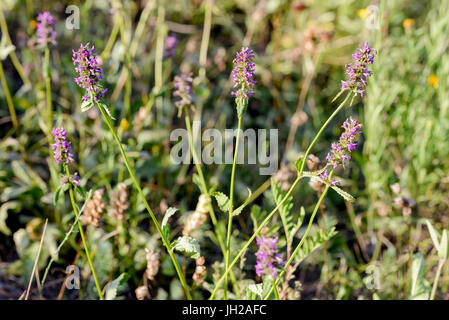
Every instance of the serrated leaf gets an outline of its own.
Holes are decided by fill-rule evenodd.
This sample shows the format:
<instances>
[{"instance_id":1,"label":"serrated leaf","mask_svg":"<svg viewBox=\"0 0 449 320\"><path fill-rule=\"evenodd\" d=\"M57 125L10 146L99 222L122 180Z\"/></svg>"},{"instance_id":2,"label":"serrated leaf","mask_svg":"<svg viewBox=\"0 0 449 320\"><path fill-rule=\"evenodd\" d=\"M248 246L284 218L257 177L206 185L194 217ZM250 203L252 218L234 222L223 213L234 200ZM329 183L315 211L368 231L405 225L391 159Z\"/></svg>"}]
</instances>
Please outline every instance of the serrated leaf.
<instances>
[{"instance_id":1,"label":"serrated leaf","mask_svg":"<svg viewBox=\"0 0 449 320\"><path fill-rule=\"evenodd\" d=\"M248 191L248 196L244 203L232 212L232 216L236 216L239 215L248 204L251 198L252 194L251 190L248 188L247 187Z\"/></svg>"},{"instance_id":2,"label":"serrated leaf","mask_svg":"<svg viewBox=\"0 0 449 320\"><path fill-rule=\"evenodd\" d=\"M93 106L93 104L91 100L84 100L81 105L81 112L85 112L92 108Z\"/></svg>"},{"instance_id":3,"label":"serrated leaf","mask_svg":"<svg viewBox=\"0 0 449 320\"><path fill-rule=\"evenodd\" d=\"M184 253L185 254L190 258L195 259L200 257L200 246L199 242L195 239L188 236L182 236L178 238L172 243L172 246L173 250Z\"/></svg>"},{"instance_id":4,"label":"serrated leaf","mask_svg":"<svg viewBox=\"0 0 449 320\"><path fill-rule=\"evenodd\" d=\"M430 235L433 243L438 252L440 251L439 246L440 248L440 242L438 233L434 228L430 221L431 220L426 219L425 221L427 226L429 230Z\"/></svg>"},{"instance_id":5,"label":"serrated leaf","mask_svg":"<svg viewBox=\"0 0 449 320\"><path fill-rule=\"evenodd\" d=\"M105 110L107 114L111 119L115 120L115 119L112 115L107 105L102 101L98 103L100 104L100 106Z\"/></svg>"},{"instance_id":6,"label":"serrated leaf","mask_svg":"<svg viewBox=\"0 0 449 320\"><path fill-rule=\"evenodd\" d=\"M347 201L352 202L356 201L355 200L355 198L353 196L339 188L340 187L333 186L329 186L334 190Z\"/></svg>"},{"instance_id":7,"label":"serrated leaf","mask_svg":"<svg viewBox=\"0 0 449 320\"><path fill-rule=\"evenodd\" d=\"M220 192L214 192L212 195L214 196L221 211L228 213L229 211L230 201L229 199L224 193Z\"/></svg>"},{"instance_id":8,"label":"serrated leaf","mask_svg":"<svg viewBox=\"0 0 449 320\"><path fill-rule=\"evenodd\" d=\"M173 207L169 207L166 211L163 218L161 226L162 228L168 223L168 219L175 214L178 210L178 209Z\"/></svg>"},{"instance_id":9,"label":"serrated leaf","mask_svg":"<svg viewBox=\"0 0 449 320\"><path fill-rule=\"evenodd\" d=\"M113 300L117 297L118 288L122 285L128 280L130 276L126 273L122 273L122 274L107 285L105 295L105 300Z\"/></svg>"}]
</instances>

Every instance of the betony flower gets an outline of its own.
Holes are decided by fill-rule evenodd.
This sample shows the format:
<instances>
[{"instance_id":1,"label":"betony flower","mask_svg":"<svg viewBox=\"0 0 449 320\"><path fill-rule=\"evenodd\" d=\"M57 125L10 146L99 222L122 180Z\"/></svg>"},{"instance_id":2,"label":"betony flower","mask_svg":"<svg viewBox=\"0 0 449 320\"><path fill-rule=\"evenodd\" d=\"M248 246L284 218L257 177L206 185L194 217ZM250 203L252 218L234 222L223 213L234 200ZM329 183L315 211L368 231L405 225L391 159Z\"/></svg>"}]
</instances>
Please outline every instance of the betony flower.
<instances>
[{"instance_id":1,"label":"betony flower","mask_svg":"<svg viewBox=\"0 0 449 320\"><path fill-rule=\"evenodd\" d=\"M193 80L192 75L191 73L187 74L183 74L175 76L173 85L176 90L174 91L173 95L176 97L180 98L180 100L176 101L175 104L176 107L181 108L192 104L191 89L192 91L191 85Z\"/></svg>"},{"instance_id":2,"label":"betony flower","mask_svg":"<svg viewBox=\"0 0 449 320\"><path fill-rule=\"evenodd\" d=\"M37 33L38 37L37 42L39 45L46 46L51 43L51 44L55 45L57 44L56 39L57 34L55 30L55 20L49 12L43 12L38 15L37 20Z\"/></svg>"},{"instance_id":3,"label":"betony flower","mask_svg":"<svg viewBox=\"0 0 449 320\"><path fill-rule=\"evenodd\" d=\"M254 88L256 83L254 79L255 75L255 65L253 62L255 55L253 51L247 48L242 48L241 51L236 54L236 58L233 60L234 66L232 73L232 78L234 82L234 87L238 88L234 92L233 90L232 95L239 99L247 99L254 94Z\"/></svg>"},{"instance_id":4,"label":"betony flower","mask_svg":"<svg viewBox=\"0 0 449 320\"><path fill-rule=\"evenodd\" d=\"M177 35L173 34L165 38L164 43L164 48L163 59L165 59L173 57L176 53L176 47L178 43Z\"/></svg>"},{"instance_id":5,"label":"betony flower","mask_svg":"<svg viewBox=\"0 0 449 320\"><path fill-rule=\"evenodd\" d=\"M345 130L341 135L338 142L332 143L331 148L331 152L329 152L326 159L328 164L335 170L339 165L345 166L351 159L350 153L356 149L361 132L362 124L359 123L351 117L344 122L342 126ZM327 169L320 174L321 179L325 181L331 185L339 185L340 181L333 179L329 179L329 169Z\"/></svg>"},{"instance_id":6,"label":"betony flower","mask_svg":"<svg viewBox=\"0 0 449 320\"><path fill-rule=\"evenodd\" d=\"M64 185L68 183L73 185L76 186L80 186L80 178L77 172L75 172L72 176L71 174L68 178L66 175L61 175L61 185Z\"/></svg>"},{"instance_id":7,"label":"betony flower","mask_svg":"<svg viewBox=\"0 0 449 320\"><path fill-rule=\"evenodd\" d=\"M76 72L80 75L74 79L78 86L87 90L88 95L83 96L83 100L88 101L91 97L94 101L98 101L104 96L108 89L103 89L103 87L99 84L103 77L102 69L99 65L96 58L94 46L93 45L91 49L89 43L85 44L86 45L81 44L79 50L77 51L72 50L73 54L72 58L75 68Z\"/></svg>"},{"instance_id":8,"label":"betony flower","mask_svg":"<svg viewBox=\"0 0 449 320\"><path fill-rule=\"evenodd\" d=\"M63 163L70 163L74 161L73 156L71 152L71 143L67 139L67 135L66 131L62 128L53 128L52 133L53 134L55 143L51 145L54 155L55 162L58 164L62 162Z\"/></svg>"},{"instance_id":9,"label":"betony flower","mask_svg":"<svg viewBox=\"0 0 449 320\"><path fill-rule=\"evenodd\" d=\"M352 56L354 62L345 66L345 72L348 77L348 81L342 81L341 90L349 90L355 93L356 95L359 94L363 97L365 93L366 85L367 87L368 79L372 73L368 68L368 64L373 64L375 55L376 55L376 50L369 47L368 42L365 42L363 46L356 49L355 53Z\"/></svg>"},{"instance_id":10,"label":"betony flower","mask_svg":"<svg viewBox=\"0 0 449 320\"><path fill-rule=\"evenodd\" d=\"M269 237L263 236L260 238L256 238L256 242L259 248L256 254L257 262L255 267L257 276L261 276L265 274L270 274L274 278L276 278L278 272L277 267L281 267L285 264L283 260L281 255L277 253L277 247L278 237L271 238Z\"/></svg>"}]
</instances>

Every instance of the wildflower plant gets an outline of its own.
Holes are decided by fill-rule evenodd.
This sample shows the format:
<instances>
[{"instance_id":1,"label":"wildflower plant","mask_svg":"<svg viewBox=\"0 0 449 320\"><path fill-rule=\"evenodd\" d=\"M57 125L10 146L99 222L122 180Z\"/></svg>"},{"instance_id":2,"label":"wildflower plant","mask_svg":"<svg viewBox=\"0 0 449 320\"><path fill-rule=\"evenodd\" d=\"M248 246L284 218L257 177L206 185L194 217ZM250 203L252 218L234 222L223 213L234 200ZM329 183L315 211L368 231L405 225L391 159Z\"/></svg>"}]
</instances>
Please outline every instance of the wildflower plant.
<instances>
[{"instance_id":1,"label":"wildflower plant","mask_svg":"<svg viewBox=\"0 0 449 320\"><path fill-rule=\"evenodd\" d=\"M94 47L88 43L84 46L82 43L78 51L73 51L73 62L75 67L75 71L78 72L79 77L75 78L75 82L87 91L87 95L83 96L84 101L80 108L84 112L96 105L100 111L104 120L114 139L119 149L126 167L135 187L136 188L143 203L153 222L170 257L188 300L192 299L187 283L174 253L177 244L177 251L188 250L191 248L185 248L192 244L188 241L179 243L171 243L167 229L163 230L147 201L145 196L136 177L134 170L131 166L120 139L117 134L110 120L115 120L112 116L106 103L102 99L107 89L103 88L100 82L103 77L103 70L98 64L95 55Z\"/></svg>"},{"instance_id":2,"label":"wildflower plant","mask_svg":"<svg viewBox=\"0 0 449 320\"><path fill-rule=\"evenodd\" d=\"M86 256L94 278L96 288L100 299L104 299L94 266L91 257L81 222L79 210L76 204L74 189L84 198L85 196L84 192L80 185L79 177L78 173L70 174L69 164L74 163L74 160L71 148L72 147L71 142L68 141L67 134L64 128L53 128L52 132L54 137L54 143L52 144L52 148L54 155L54 159L57 164L61 164L65 173L62 177L61 184L56 191L54 197L54 202L55 206L62 193L68 190L73 211L74 211L82 241Z\"/></svg>"}]
</instances>

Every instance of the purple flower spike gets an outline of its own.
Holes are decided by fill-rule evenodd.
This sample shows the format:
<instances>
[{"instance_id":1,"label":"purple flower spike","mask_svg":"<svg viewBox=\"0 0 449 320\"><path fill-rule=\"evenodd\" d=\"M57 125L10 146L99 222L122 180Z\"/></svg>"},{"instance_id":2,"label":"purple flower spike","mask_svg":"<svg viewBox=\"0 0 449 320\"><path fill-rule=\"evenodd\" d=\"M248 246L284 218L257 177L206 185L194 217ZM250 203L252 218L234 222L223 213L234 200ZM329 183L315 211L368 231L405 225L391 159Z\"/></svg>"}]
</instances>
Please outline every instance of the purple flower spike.
<instances>
[{"instance_id":1,"label":"purple flower spike","mask_svg":"<svg viewBox=\"0 0 449 320\"><path fill-rule=\"evenodd\" d=\"M355 94L359 94L363 97L365 93L366 85L367 87L368 80L372 73L368 68L368 64L373 64L375 55L376 55L376 50L369 47L368 42L365 42L363 46L358 48L352 56L354 63L345 65L345 72L348 77L348 81L342 81L341 90L349 90L355 93Z\"/></svg>"},{"instance_id":2,"label":"purple flower spike","mask_svg":"<svg viewBox=\"0 0 449 320\"><path fill-rule=\"evenodd\" d=\"M89 94L82 97L87 102L91 97L97 102L103 97L107 91L107 89L103 89L103 87L99 84L103 77L103 73L102 68L100 68L96 58L94 46L93 45L91 49L89 43L83 45L82 43L78 51L73 50L73 55L72 59L75 67L76 73L77 71L80 76L74 79L78 86L87 90Z\"/></svg>"},{"instance_id":3,"label":"purple flower spike","mask_svg":"<svg viewBox=\"0 0 449 320\"><path fill-rule=\"evenodd\" d=\"M335 141L331 146L331 150L328 154L326 158L328 163L334 170L340 165L345 166L351 159L350 153L356 149L360 135L362 131L362 124L359 123L351 117L344 122L342 126L345 130L341 135L337 144ZM339 180L331 179L329 181L329 168L320 174L320 178L332 186L341 184Z\"/></svg>"},{"instance_id":4,"label":"purple flower spike","mask_svg":"<svg viewBox=\"0 0 449 320\"><path fill-rule=\"evenodd\" d=\"M191 85L193 80L192 75L191 73L187 74L184 74L175 76L173 85L176 90L174 91L173 95L176 97L180 98L180 100L176 101L175 104L176 107L181 108L192 104L191 92L192 90Z\"/></svg>"},{"instance_id":5,"label":"purple flower spike","mask_svg":"<svg viewBox=\"0 0 449 320\"><path fill-rule=\"evenodd\" d=\"M55 161L58 165L60 163L64 163L68 164L74 161L73 156L71 152L71 143L67 139L67 135L66 131L62 128L53 128L52 133L53 134L55 143L51 147L53 151Z\"/></svg>"},{"instance_id":6,"label":"purple flower spike","mask_svg":"<svg viewBox=\"0 0 449 320\"><path fill-rule=\"evenodd\" d=\"M164 43L164 48L163 59L165 59L173 57L176 53L176 47L178 43L177 35L173 34L165 38Z\"/></svg>"},{"instance_id":7,"label":"purple flower spike","mask_svg":"<svg viewBox=\"0 0 449 320\"><path fill-rule=\"evenodd\" d=\"M56 37L57 33L54 29L55 25L55 21L49 12L43 12L38 15L37 20L37 33L38 37L37 42L39 45L46 46L50 43L56 46Z\"/></svg>"},{"instance_id":8,"label":"purple flower spike","mask_svg":"<svg viewBox=\"0 0 449 320\"><path fill-rule=\"evenodd\" d=\"M255 75L255 64L252 62L255 56L253 51L247 48L242 48L241 51L236 54L236 58L233 60L234 66L232 73L232 77L234 82L234 86L238 89L232 92L232 95L239 99L247 99L254 94L254 88L256 83L254 79Z\"/></svg>"},{"instance_id":9,"label":"purple flower spike","mask_svg":"<svg viewBox=\"0 0 449 320\"><path fill-rule=\"evenodd\" d=\"M272 238L263 236L260 238L256 238L256 242L259 248L255 255L257 258L257 262L255 267L257 276L261 276L265 274L270 274L275 279L277 275L277 267L285 264L283 260L281 255L277 253L277 247L278 237Z\"/></svg>"}]
</instances>

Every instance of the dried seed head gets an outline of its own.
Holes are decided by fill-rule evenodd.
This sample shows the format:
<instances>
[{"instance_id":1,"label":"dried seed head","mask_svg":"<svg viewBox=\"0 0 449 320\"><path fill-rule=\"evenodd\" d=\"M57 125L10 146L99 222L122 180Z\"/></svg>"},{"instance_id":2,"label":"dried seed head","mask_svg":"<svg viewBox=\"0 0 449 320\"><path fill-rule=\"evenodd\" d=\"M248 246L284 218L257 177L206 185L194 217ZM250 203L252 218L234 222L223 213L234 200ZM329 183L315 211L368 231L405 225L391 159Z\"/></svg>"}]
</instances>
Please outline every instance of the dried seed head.
<instances>
[{"instance_id":1,"label":"dried seed head","mask_svg":"<svg viewBox=\"0 0 449 320\"><path fill-rule=\"evenodd\" d=\"M159 254L154 253L154 250L145 249L146 253L147 267L146 271L146 275L149 280L154 280L154 276L158 273L159 267Z\"/></svg>"},{"instance_id":2,"label":"dried seed head","mask_svg":"<svg viewBox=\"0 0 449 320\"><path fill-rule=\"evenodd\" d=\"M207 214L210 208L211 204L211 200L208 195L202 194L199 198L195 211L187 217L187 223L184 228L183 235L188 236L192 231L200 228L203 223L207 220Z\"/></svg>"},{"instance_id":3,"label":"dried seed head","mask_svg":"<svg viewBox=\"0 0 449 320\"><path fill-rule=\"evenodd\" d=\"M205 260L203 256L202 256L196 259L196 266L195 271L192 277L195 283L199 286L201 286L204 281L204 279L206 272L206 267L204 266Z\"/></svg>"},{"instance_id":4,"label":"dried seed head","mask_svg":"<svg viewBox=\"0 0 449 320\"><path fill-rule=\"evenodd\" d=\"M289 180L294 176L294 173L286 166L281 164L281 168L274 174L273 178L276 183L280 185L281 190L284 191L288 190L290 188L290 184Z\"/></svg>"},{"instance_id":5,"label":"dried seed head","mask_svg":"<svg viewBox=\"0 0 449 320\"><path fill-rule=\"evenodd\" d=\"M139 287L135 289L136 298L139 300L144 300L145 298L148 294L148 290L147 286L139 286Z\"/></svg>"},{"instance_id":6,"label":"dried seed head","mask_svg":"<svg viewBox=\"0 0 449 320\"><path fill-rule=\"evenodd\" d=\"M80 218L83 223L88 226L91 225L98 228L100 220L102 216L105 205L102 199L104 193L104 189L99 189L94 192L92 199L89 200L84 211L84 213Z\"/></svg>"},{"instance_id":7,"label":"dried seed head","mask_svg":"<svg viewBox=\"0 0 449 320\"><path fill-rule=\"evenodd\" d=\"M110 205L109 216L113 219L121 221L125 220L125 216L124 214L125 210L129 207L128 201L127 200L128 196L126 184L120 182L117 186L117 190L111 192Z\"/></svg>"}]
</instances>

